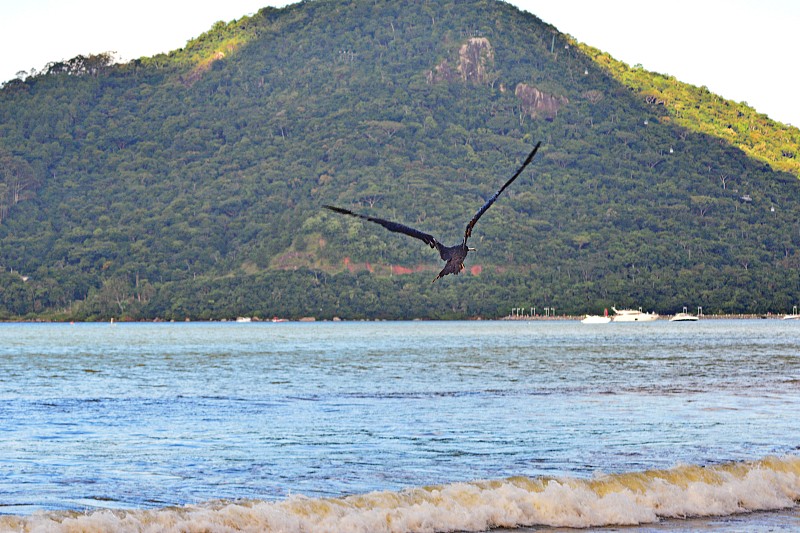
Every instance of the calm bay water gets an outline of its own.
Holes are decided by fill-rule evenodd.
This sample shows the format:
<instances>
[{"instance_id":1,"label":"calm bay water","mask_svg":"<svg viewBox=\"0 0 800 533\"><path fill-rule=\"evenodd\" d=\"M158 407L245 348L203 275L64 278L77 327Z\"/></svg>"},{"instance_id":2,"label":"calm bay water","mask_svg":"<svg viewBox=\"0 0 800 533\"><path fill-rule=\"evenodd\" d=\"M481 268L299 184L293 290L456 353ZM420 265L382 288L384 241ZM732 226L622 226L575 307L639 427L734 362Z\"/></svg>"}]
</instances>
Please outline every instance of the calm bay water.
<instances>
[{"instance_id":1,"label":"calm bay water","mask_svg":"<svg viewBox=\"0 0 800 533\"><path fill-rule=\"evenodd\" d=\"M800 529L800 321L760 320L705 320L695 323L668 323L585 325L573 321L481 322L83 324L0 324L0 530L263 531L479 531L493 527L608 527L633 523L659 531ZM675 519L710 515L716 518Z\"/></svg>"}]
</instances>

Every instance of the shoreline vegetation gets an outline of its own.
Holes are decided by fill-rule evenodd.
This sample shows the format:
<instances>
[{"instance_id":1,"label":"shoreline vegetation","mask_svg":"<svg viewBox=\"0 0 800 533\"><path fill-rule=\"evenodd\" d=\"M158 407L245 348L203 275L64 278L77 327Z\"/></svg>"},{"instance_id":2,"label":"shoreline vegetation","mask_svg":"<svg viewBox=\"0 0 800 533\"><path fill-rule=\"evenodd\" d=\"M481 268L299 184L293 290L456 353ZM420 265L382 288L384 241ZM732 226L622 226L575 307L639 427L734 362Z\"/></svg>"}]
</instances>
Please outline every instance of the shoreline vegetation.
<instances>
[{"instance_id":1,"label":"shoreline vegetation","mask_svg":"<svg viewBox=\"0 0 800 533\"><path fill-rule=\"evenodd\" d=\"M211 323L215 322L224 323L281 323L288 322L292 323L341 322L404 322L427 321L435 322L446 321L580 321L588 315L515 315L509 315L496 318L472 317L464 319L436 319L424 318L402 319L374 319L358 318L352 319L337 317L321 319L311 316L296 319L280 318L241 317L237 318L209 320L187 318L182 320L156 318L152 319L113 319L109 321L103 320L62 320L41 318L16 320L7 318L0 320L0 324L66 323L71 324L81 323L90 324L97 324L107 322L111 325L122 323ZM698 316L704 320L717 320L730 319L734 320L775 319L782 319L790 313L770 313L759 314L702 314ZM675 315L663 314L656 321L668 320Z\"/></svg>"}]
</instances>

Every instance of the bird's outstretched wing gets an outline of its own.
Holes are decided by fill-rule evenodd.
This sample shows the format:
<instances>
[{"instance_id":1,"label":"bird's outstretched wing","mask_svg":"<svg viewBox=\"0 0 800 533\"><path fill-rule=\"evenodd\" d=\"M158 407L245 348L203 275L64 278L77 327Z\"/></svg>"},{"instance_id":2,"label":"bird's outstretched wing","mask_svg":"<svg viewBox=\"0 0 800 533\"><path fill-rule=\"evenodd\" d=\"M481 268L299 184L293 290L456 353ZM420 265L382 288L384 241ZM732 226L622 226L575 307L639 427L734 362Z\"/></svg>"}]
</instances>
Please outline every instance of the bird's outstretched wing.
<instances>
[{"instance_id":1,"label":"bird's outstretched wing","mask_svg":"<svg viewBox=\"0 0 800 533\"><path fill-rule=\"evenodd\" d=\"M421 240L433 248L439 249L441 245L436 240L433 236L402 224L375 217L359 214L345 209L323 204L323 207L335 212L359 218L379 224L390 231L404 234Z\"/></svg>"},{"instance_id":2,"label":"bird's outstretched wing","mask_svg":"<svg viewBox=\"0 0 800 533\"><path fill-rule=\"evenodd\" d=\"M538 142L517 171L474 215L467 225L465 233L464 242L470 237L474 226L482 215L487 211L505 189L517 178L533 159L540 146L541 142Z\"/></svg>"}]
</instances>

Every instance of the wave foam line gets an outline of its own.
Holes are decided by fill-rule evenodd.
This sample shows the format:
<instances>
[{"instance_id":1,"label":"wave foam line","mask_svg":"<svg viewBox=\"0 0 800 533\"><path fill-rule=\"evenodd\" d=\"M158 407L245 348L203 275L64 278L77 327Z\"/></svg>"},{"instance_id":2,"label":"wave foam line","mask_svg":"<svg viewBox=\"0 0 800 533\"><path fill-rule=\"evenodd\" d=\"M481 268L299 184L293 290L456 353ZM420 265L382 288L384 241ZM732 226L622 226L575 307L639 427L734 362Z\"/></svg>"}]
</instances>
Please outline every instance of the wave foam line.
<instances>
[{"instance_id":1,"label":"wave foam line","mask_svg":"<svg viewBox=\"0 0 800 533\"><path fill-rule=\"evenodd\" d=\"M800 456L769 457L756 461L709 466L683 465L671 469L597 476L592 479L515 477L503 480L461 483L333 498L317 499L295 496L279 502L229 502L153 510L112 511L103 509L89 514L67 513L42 513L26 517L0 516L0 529L38 533L112 531L149 532L311 532L416 532L481 531L498 527L547 526L576 528L631 525L656 522L661 518L723 516L752 511L791 508L800 500Z\"/></svg>"}]
</instances>

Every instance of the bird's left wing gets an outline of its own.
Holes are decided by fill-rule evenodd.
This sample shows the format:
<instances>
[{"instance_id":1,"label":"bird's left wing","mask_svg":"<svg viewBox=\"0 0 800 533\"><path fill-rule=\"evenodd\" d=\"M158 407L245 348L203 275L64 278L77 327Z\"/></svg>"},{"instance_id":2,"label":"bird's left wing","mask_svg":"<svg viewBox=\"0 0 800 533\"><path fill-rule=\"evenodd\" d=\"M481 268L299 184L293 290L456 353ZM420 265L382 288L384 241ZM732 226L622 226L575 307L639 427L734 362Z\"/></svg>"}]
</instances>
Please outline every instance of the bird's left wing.
<instances>
[{"instance_id":1,"label":"bird's left wing","mask_svg":"<svg viewBox=\"0 0 800 533\"><path fill-rule=\"evenodd\" d=\"M500 195L522 172L530 163L532 161L540 146L541 142L538 142L520 167L510 179L484 204L476 213L469 222L466 228L464 242L470 237L474 226L482 215L487 211Z\"/></svg>"},{"instance_id":2,"label":"bird's left wing","mask_svg":"<svg viewBox=\"0 0 800 533\"><path fill-rule=\"evenodd\" d=\"M433 248L439 249L439 244L433 236L402 224L371 216L359 214L345 209L323 204L323 207L335 212L359 218L379 224L390 231L404 234L421 240Z\"/></svg>"}]
</instances>

